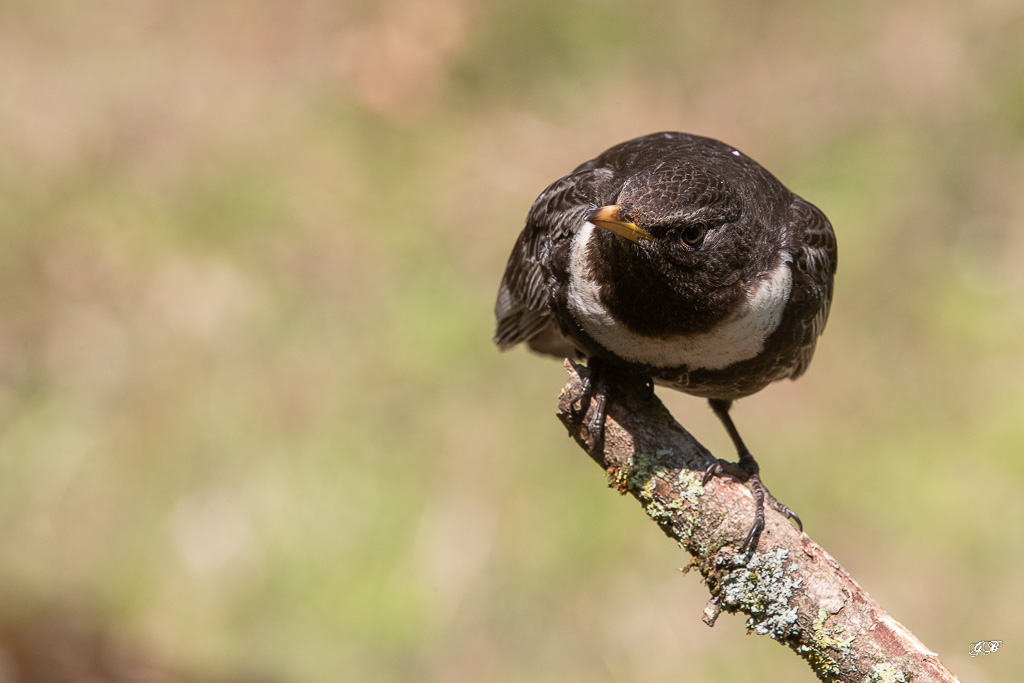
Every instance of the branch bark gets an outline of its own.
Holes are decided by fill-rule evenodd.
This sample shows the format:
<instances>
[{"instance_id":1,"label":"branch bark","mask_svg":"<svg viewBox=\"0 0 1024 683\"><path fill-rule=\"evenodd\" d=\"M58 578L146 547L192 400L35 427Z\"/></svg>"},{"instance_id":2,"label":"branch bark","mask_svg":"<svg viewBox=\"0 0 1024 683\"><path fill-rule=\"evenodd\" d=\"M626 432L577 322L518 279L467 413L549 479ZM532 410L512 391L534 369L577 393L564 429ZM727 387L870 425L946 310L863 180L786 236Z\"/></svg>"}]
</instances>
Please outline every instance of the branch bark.
<instances>
[{"instance_id":1,"label":"branch bark","mask_svg":"<svg viewBox=\"0 0 1024 683\"><path fill-rule=\"evenodd\" d=\"M911 632L888 615L823 548L766 505L766 525L758 546L747 561L736 552L750 527L754 500L747 486L730 477L717 477L702 487L703 472L714 458L672 416L650 390L638 385L622 384L609 402L603 453L590 456L608 472L611 487L634 496L664 532L692 555L691 567L698 569L712 595L703 619L712 626L720 611L746 614L748 630L783 643L807 661L820 680L842 682L953 682L958 680ZM559 416L577 443L590 453L591 438L584 421L573 417L573 407L581 392L581 379L570 363L565 364L571 378L559 397Z\"/></svg>"}]
</instances>

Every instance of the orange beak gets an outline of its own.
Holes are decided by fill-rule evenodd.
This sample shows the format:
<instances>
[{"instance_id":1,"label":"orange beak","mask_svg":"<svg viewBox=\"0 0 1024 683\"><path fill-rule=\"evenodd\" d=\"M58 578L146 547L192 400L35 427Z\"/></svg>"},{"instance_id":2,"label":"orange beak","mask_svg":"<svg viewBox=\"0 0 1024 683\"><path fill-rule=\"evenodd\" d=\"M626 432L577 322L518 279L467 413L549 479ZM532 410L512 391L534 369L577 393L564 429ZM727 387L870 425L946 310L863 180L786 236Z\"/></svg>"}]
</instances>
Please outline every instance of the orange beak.
<instances>
[{"instance_id":1,"label":"orange beak","mask_svg":"<svg viewBox=\"0 0 1024 683\"><path fill-rule=\"evenodd\" d=\"M624 218L621 205L607 205L594 210L587 214L585 219L596 226L608 230L637 244L640 240L652 240L653 236L629 220Z\"/></svg>"}]
</instances>

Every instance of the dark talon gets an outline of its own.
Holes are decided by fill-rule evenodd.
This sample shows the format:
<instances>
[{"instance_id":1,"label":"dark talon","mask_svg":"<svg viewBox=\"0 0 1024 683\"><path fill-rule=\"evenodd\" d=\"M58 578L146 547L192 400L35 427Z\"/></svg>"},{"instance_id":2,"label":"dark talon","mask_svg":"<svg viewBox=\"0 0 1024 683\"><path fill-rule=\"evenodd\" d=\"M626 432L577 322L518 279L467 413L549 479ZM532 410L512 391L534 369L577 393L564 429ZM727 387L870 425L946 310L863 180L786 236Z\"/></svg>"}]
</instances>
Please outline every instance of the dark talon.
<instances>
[{"instance_id":1,"label":"dark talon","mask_svg":"<svg viewBox=\"0 0 1024 683\"><path fill-rule=\"evenodd\" d=\"M754 520L750 530L741 547L741 551L745 554L749 554L755 550L765 526L764 505L767 490L757 475L753 475L747 482L753 492L755 504L755 509Z\"/></svg>"},{"instance_id":2,"label":"dark talon","mask_svg":"<svg viewBox=\"0 0 1024 683\"><path fill-rule=\"evenodd\" d=\"M581 422L587 411L592 397L592 386L589 368L576 362L570 358L569 363L580 379L580 392L570 403L573 418L577 421Z\"/></svg>"},{"instance_id":3,"label":"dark talon","mask_svg":"<svg viewBox=\"0 0 1024 683\"><path fill-rule=\"evenodd\" d=\"M764 521L755 517L755 521L752 525L750 530L740 547L740 553L743 555L750 555L756 548L762 532L764 528Z\"/></svg>"},{"instance_id":4,"label":"dark talon","mask_svg":"<svg viewBox=\"0 0 1024 683\"><path fill-rule=\"evenodd\" d=\"M803 527L802 522L798 515L795 513L787 506L772 497L771 501L772 507L782 514L786 518L796 523L798 530L803 531Z\"/></svg>"},{"instance_id":5,"label":"dark talon","mask_svg":"<svg viewBox=\"0 0 1024 683\"><path fill-rule=\"evenodd\" d=\"M607 384L602 381L599 385L592 402L594 403L594 409L593 414L588 423L587 427L592 439L591 454L595 454L602 453L604 448L604 441L607 412Z\"/></svg>"},{"instance_id":6,"label":"dark talon","mask_svg":"<svg viewBox=\"0 0 1024 683\"><path fill-rule=\"evenodd\" d=\"M721 464L716 460L711 463L706 469L702 481L702 486L706 486L713 477L721 472Z\"/></svg>"},{"instance_id":7,"label":"dark talon","mask_svg":"<svg viewBox=\"0 0 1024 683\"><path fill-rule=\"evenodd\" d=\"M581 383L581 390L579 396L572 402L573 408L573 419L582 426L592 405L594 409L593 415L586 422L586 429L591 438L590 454L595 455L603 452L607 403L608 384L604 366L596 359L591 359L586 366L581 365L570 359L570 364L580 377Z\"/></svg>"}]
</instances>

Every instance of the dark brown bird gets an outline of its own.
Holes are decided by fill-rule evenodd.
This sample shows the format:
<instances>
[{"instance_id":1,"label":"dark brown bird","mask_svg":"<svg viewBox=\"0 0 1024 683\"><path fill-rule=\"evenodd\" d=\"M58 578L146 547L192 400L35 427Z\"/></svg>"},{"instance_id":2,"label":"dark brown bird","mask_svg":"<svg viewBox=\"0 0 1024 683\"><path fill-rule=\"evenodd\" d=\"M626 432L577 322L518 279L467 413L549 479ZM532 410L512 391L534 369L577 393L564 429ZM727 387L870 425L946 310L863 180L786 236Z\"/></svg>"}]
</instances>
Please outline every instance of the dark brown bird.
<instances>
[{"instance_id":1,"label":"dark brown bird","mask_svg":"<svg viewBox=\"0 0 1024 683\"><path fill-rule=\"evenodd\" d=\"M738 463L716 462L705 474L705 481L726 472L748 483L755 496L755 520L742 548L755 549L764 525L764 500L800 524L797 516L771 496L760 479L758 465L740 437L729 415L731 403L781 379L799 377L807 368L828 317L837 262L834 231L822 211L791 192L758 163L720 140L668 131L620 143L551 184L535 201L508 261L495 306L497 325L494 341L503 350L524 342L533 350L554 356L587 359L583 412L592 400L596 407L590 425L595 450L602 448L609 373L639 377L706 399L736 444Z\"/></svg>"}]
</instances>

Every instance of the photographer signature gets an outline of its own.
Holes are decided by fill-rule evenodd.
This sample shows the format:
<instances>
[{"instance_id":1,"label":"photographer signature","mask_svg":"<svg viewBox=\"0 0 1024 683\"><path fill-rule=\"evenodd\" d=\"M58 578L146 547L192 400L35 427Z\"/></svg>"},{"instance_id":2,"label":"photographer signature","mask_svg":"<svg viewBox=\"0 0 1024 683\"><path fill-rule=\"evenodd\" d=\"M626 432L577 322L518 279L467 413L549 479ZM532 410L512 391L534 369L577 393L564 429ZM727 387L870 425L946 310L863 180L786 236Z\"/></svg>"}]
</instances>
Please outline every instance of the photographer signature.
<instances>
[{"instance_id":1,"label":"photographer signature","mask_svg":"<svg viewBox=\"0 0 1024 683\"><path fill-rule=\"evenodd\" d=\"M970 644L969 653L972 658L973 658L980 654L988 655L997 651L1003 641L997 640L983 641L985 640Z\"/></svg>"}]
</instances>

